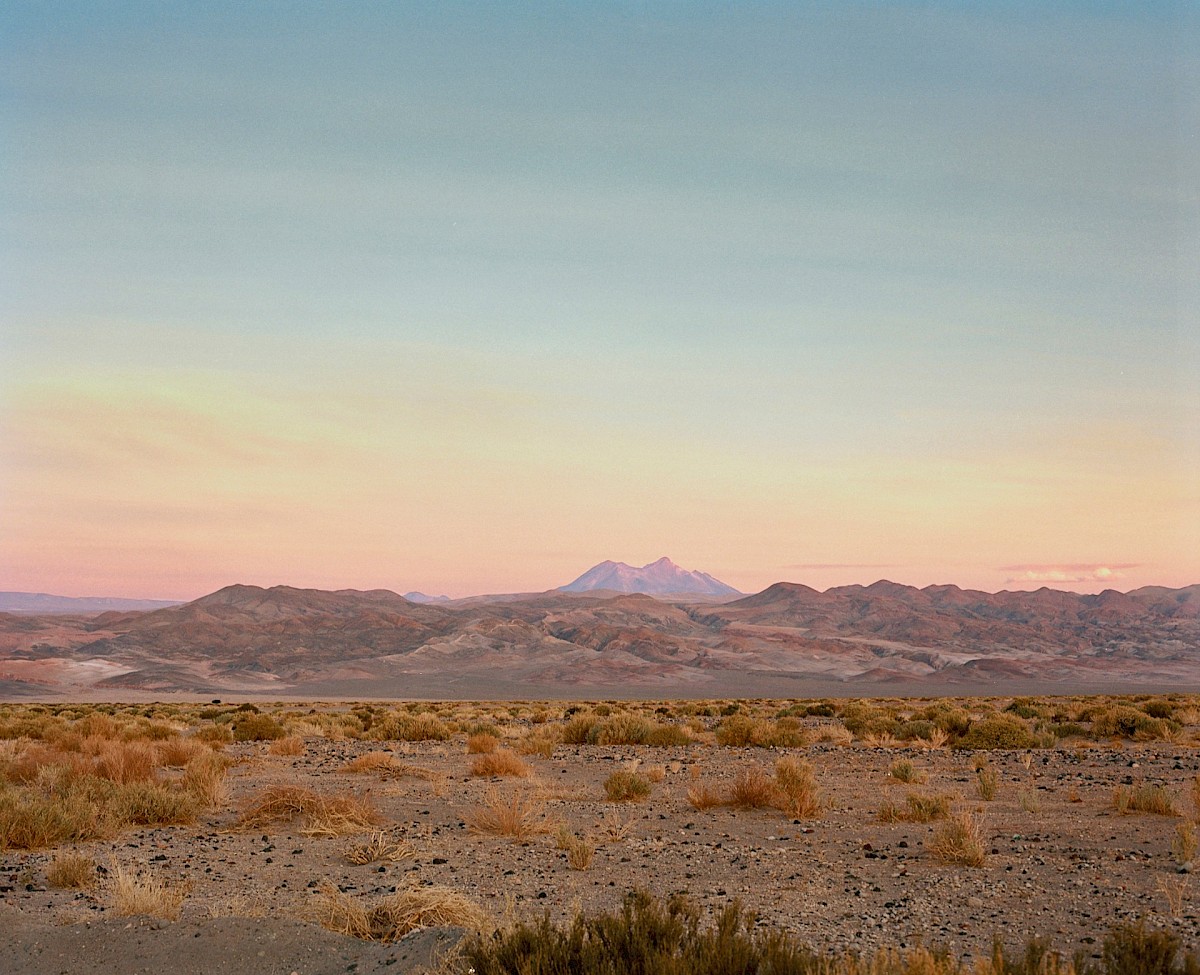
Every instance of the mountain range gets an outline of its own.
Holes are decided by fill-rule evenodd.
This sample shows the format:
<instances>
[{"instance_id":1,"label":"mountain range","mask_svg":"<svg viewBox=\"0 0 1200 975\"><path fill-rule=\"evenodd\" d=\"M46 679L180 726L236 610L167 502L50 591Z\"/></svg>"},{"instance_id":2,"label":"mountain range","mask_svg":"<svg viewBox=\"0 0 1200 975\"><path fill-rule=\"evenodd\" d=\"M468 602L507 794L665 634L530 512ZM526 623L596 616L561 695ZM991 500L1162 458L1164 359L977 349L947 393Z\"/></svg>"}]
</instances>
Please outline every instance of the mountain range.
<instances>
[{"instance_id":1,"label":"mountain range","mask_svg":"<svg viewBox=\"0 0 1200 975\"><path fill-rule=\"evenodd\" d=\"M790 696L836 693L966 693L1158 686L1183 689L1200 687L1200 586L1082 595L1054 590L988 593L947 586L916 588L884 581L821 591L784 582L753 595L724 601L631 593L566 591L421 604L386 590L332 591L233 585L189 603L145 612L111 611L92 616L0 615L0 696L156 695L225 693L318 696L550 697L583 695Z\"/></svg>"}]
</instances>

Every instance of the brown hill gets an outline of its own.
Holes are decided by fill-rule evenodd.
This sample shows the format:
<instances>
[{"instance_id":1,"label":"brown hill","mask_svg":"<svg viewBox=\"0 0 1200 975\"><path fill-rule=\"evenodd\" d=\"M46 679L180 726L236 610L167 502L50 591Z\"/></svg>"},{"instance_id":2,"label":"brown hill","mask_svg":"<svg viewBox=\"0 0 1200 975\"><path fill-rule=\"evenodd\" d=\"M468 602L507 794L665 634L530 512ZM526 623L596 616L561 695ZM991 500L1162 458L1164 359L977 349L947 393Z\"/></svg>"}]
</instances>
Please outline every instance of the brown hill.
<instances>
[{"instance_id":1,"label":"brown hill","mask_svg":"<svg viewBox=\"0 0 1200 975\"><path fill-rule=\"evenodd\" d=\"M146 691L233 691L283 693L294 687L356 687L364 694L409 693L422 681L475 682L475 686L555 687L674 688L718 694L750 675L765 688L778 681L924 682L929 687L1002 681L1200 685L1200 586L1081 595L1053 590L989 593L949 586L911 587L882 581L821 591L793 583L777 583L760 593L723 604L666 601L639 594L549 592L512 597L420 605L387 590L333 591L234 585L184 605L142 613L109 612L92 618L0 615L0 678L12 686L137 688Z\"/></svg>"}]
</instances>

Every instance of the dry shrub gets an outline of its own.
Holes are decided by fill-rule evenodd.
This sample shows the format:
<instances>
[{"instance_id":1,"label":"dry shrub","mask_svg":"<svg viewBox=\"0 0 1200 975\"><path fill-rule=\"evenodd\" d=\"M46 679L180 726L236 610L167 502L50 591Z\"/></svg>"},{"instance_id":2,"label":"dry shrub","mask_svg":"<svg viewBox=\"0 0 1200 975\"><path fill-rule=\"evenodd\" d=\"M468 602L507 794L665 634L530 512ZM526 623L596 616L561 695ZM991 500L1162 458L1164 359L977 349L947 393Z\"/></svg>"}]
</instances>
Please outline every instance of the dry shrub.
<instances>
[{"instance_id":1,"label":"dry shrub","mask_svg":"<svg viewBox=\"0 0 1200 975\"><path fill-rule=\"evenodd\" d=\"M776 721L752 718L744 715L734 714L724 719L716 729L716 739L718 744L729 747L801 747L807 743L808 736L797 719L790 717L781 718Z\"/></svg>"},{"instance_id":2,"label":"dry shrub","mask_svg":"<svg viewBox=\"0 0 1200 975\"><path fill-rule=\"evenodd\" d=\"M724 805L724 798L719 791L708 783L697 779L689 786L686 797L689 803L698 810L703 811Z\"/></svg>"},{"instance_id":3,"label":"dry shrub","mask_svg":"<svg viewBox=\"0 0 1200 975\"><path fill-rule=\"evenodd\" d=\"M360 939L388 943L397 941L418 928L450 926L480 931L487 922L487 916L481 907L462 894L447 887L411 888L389 896L373 904L363 904L338 889L332 882L326 881L320 888L314 907L317 921L325 928Z\"/></svg>"},{"instance_id":4,"label":"dry shrub","mask_svg":"<svg viewBox=\"0 0 1200 975\"><path fill-rule=\"evenodd\" d=\"M824 804L823 796L817 784L813 767L810 762L786 756L776 763L775 776L775 783L779 798L779 807L787 814L796 818L810 819L819 816Z\"/></svg>"},{"instance_id":5,"label":"dry shrub","mask_svg":"<svg viewBox=\"0 0 1200 975\"><path fill-rule=\"evenodd\" d=\"M925 781L927 777L925 773L917 768L910 760L902 759L892 763L889 772L889 776L896 781L908 784L919 784Z\"/></svg>"},{"instance_id":6,"label":"dry shrub","mask_svg":"<svg viewBox=\"0 0 1200 975\"><path fill-rule=\"evenodd\" d=\"M659 784L665 779L666 773L666 768L662 765L656 765L647 768L645 771L645 778L652 784Z\"/></svg>"},{"instance_id":7,"label":"dry shrub","mask_svg":"<svg viewBox=\"0 0 1200 975\"><path fill-rule=\"evenodd\" d=\"M247 713L234 721L232 728L233 737L235 741L272 741L286 737L287 733L283 725L269 715L253 713Z\"/></svg>"},{"instance_id":8,"label":"dry shrub","mask_svg":"<svg viewBox=\"0 0 1200 975\"><path fill-rule=\"evenodd\" d=\"M513 793L506 797L495 789L488 789L481 804L470 810L464 818L468 826L475 832L509 837L515 842L524 841L532 836L549 832L550 828L544 817L545 803L535 796Z\"/></svg>"},{"instance_id":9,"label":"dry shrub","mask_svg":"<svg viewBox=\"0 0 1200 975\"><path fill-rule=\"evenodd\" d=\"M121 825L157 826L164 825L183 825L195 822L199 804L195 795L187 791L158 783L148 782L133 782L119 787L113 797L111 805L113 817Z\"/></svg>"},{"instance_id":10,"label":"dry shrub","mask_svg":"<svg viewBox=\"0 0 1200 975\"><path fill-rule=\"evenodd\" d=\"M777 806L781 798L775 783L770 776L757 767L742 771L734 781L729 794L728 804L739 809L757 809Z\"/></svg>"},{"instance_id":11,"label":"dry shrub","mask_svg":"<svg viewBox=\"0 0 1200 975\"><path fill-rule=\"evenodd\" d=\"M397 761L391 753L380 751L372 751L356 758L343 767L342 771L359 774L372 773L383 779L392 780L409 777L430 781L438 781L443 777L441 773L415 764Z\"/></svg>"},{"instance_id":12,"label":"dry shrub","mask_svg":"<svg viewBox=\"0 0 1200 975\"><path fill-rule=\"evenodd\" d=\"M348 861L354 864L361 865L382 861L395 862L414 857L415 853L410 845L401 840L397 841L389 837L387 833L381 831L373 834L366 842L349 846L344 852Z\"/></svg>"},{"instance_id":13,"label":"dry shrub","mask_svg":"<svg viewBox=\"0 0 1200 975\"><path fill-rule=\"evenodd\" d=\"M1113 806L1119 814L1126 814L1140 812L1174 817L1179 815L1170 794L1163 786L1144 783L1140 783L1133 786L1118 786L1113 792Z\"/></svg>"},{"instance_id":14,"label":"dry shrub","mask_svg":"<svg viewBox=\"0 0 1200 975\"><path fill-rule=\"evenodd\" d=\"M1180 865L1190 863L1196 855L1198 844L1195 826L1190 822L1186 821L1177 825L1175 835L1172 840L1171 849L1176 860Z\"/></svg>"},{"instance_id":15,"label":"dry shrub","mask_svg":"<svg viewBox=\"0 0 1200 975\"><path fill-rule=\"evenodd\" d=\"M66 842L96 839L107 835L111 828L103 802L102 781L92 779L75 783L60 791L44 794L34 788L0 791L0 851L11 849L35 849L57 845Z\"/></svg>"},{"instance_id":16,"label":"dry shrub","mask_svg":"<svg viewBox=\"0 0 1200 975\"><path fill-rule=\"evenodd\" d=\"M155 748L156 762L159 766L171 767L185 767L199 754L209 751L208 746L192 738L174 738L158 743Z\"/></svg>"},{"instance_id":17,"label":"dry shrub","mask_svg":"<svg viewBox=\"0 0 1200 975\"><path fill-rule=\"evenodd\" d=\"M605 814L596 824L596 835L599 841L605 843L614 843L623 841L633 832L634 820L625 818L614 810L610 809Z\"/></svg>"},{"instance_id":18,"label":"dry shrub","mask_svg":"<svg viewBox=\"0 0 1200 975\"><path fill-rule=\"evenodd\" d=\"M565 849L568 865L570 869L582 871L589 869L594 858L595 846L585 839L578 837L572 837Z\"/></svg>"},{"instance_id":19,"label":"dry shrub","mask_svg":"<svg viewBox=\"0 0 1200 975\"><path fill-rule=\"evenodd\" d=\"M121 742L109 741L104 743L95 760L94 771L97 776L122 784L151 781L155 776L156 764L155 747L147 742Z\"/></svg>"},{"instance_id":20,"label":"dry shrub","mask_svg":"<svg viewBox=\"0 0 1200 975\"><path fill-rule=\"evenodd\" d=\"M302 786L270 786L247 804L238 822L239 827L246 829L257 829L302 818L304 823L301 832L309 836L331 837L366 831L381 824L383 819L368 798L345 793L322 795Z\"/></svg>"},{"instance_id":21,"label":"dry shrub","mask_svg":"<svg viewBox=\"0 0 1200 975\"><path fill-rule=\"evenodd\" d=\"M984 801L993 801L997 795L999 781L998 774L994 768L985 764L977 768L977 778L976 782L978 795Z\"/></svg>"},{"instance_id":22,"label":"dry shrub","mask_svg":"<svg viewBox=\"0 0 1200 975\"><path fill-rule=\"evenodd\" d=\"M370 737L379 740L422 741L446 741L451 737L452 731L437 715L429 713L414 714L392 713L384 716L373 723L369 733Z\"/></svg>"},{"instance_id":23,"label":"dry shrub","mask_svg":"<svg viewBox=\"0 0 1200 975\"><path fill-rule=\"evenodd\" d=\"M931 854L943 862L976 867L982 867L986 861L987 851L984 841L983 818L965 810L960 812L943 824L934 832L928 847Z\"/></svg>"},{"instance_id":24,"label":"dry shrub","mask_svg":"<svg viewBox=\"0 0 1200 975\"><path fill-rule=\"evenodd\" d=\"M292 735L272 741L268 749L269 754L277 756L299 756L304 754L304 746L303 741L300 737Z\"/></svg>"},{"instance_id":25,"label":"dry shrub","mask_svg":"<svg viewBox=\"0 0 1200 975\"><path fill-rule=\"evenodd\" d=\"M200 753L188 763L181 781L182 788L190 793L204 806L213 807L223 804L227 797L226 775L230 762L222 756L214 752L209 751Z\"/></svg>"},{"instance_id":26,"label":"dry shrub","mask_svg":"<svg viewBox=\"0 0 1200 975\"><path fill-rule=\"evenodd\" d=\"M234 739L231 727L226 724L206 724L196 731L193 738L203 743L214 750L221 748L226 744L232 743Z\"/></svg>"},{"instance_id":27,"label":"dry shrub","mask_svg":"<svg viewBox=\"0 0 1200 975\"><path fill-rule=\"evenodd\" d=\"M924 823L945 819L949 815L951 797L943 795L925 795L911 792L907 795L904 807L899 807L889 801L881 807L878 815L880 820L886 822L895 822L900 821Z\"/></svg>"},{"instance_id":28,"label":"dry shrub","mask_svg":"<svg viewBox=\"0 0 1200 975\"><path fill-rule=\"evenodd\" d=\"M561 733L562 741L567 744L581 745L589 742L593 730L599 723L599 719L591 715L575 715L563 727Z\"/></svg>"},{"instance_id":29,"label":"dry shrub","mask_svg":"<svg viewBox=\"0 0 1200 975\"><path fill-rule=\"evenodd\" d=\"M649 781L637 772L623 769L615 772L608 776L603 785L608 800L616 802L641 801L649 796L651 789Z\"/></svg>"},{"instance_id":30,"label":"dry shrub","mask_svg":"<svg viewBox=\"0 0 1200 975\"><path fill-rule=\"evenodd\" d=\"M495 735L488 733L472 734L467 740L466 745L468 754L489 754L495 751L499 744L499 740Z\"/></svg>"},{"instance_id":31,"label":"dry shrub","mask_svg":"<svg viewBox=\"0 0 1200 975\"><path fill-rule=\"evenodd\" d=\"M517 742L517 751L523 755L536 755L543 758L551 758L558 741L558 737L553 728L542 728L537 731L530 731Z\"/></svg>"},{"instance_id":32,"label":"dry shrub","mask_svg":"<svg viewBox=\"0 0 1200 975\"><path fill-rule=\"evenodd\" d=\"M350 761L343 767L343 771L354 773L364 773L373 772L396 764L394 756L389 752L376 750L365 753Z\"/></svg>"},{"instance_id":33,"label":"dry shrub","mask_svg":"<svg viewBox=\"0 0 1200 975\"><path fill-rule=\"evenodd\" d=\"M85 889L95 885L97 878L97 865L93 858L75 851L67 851L56 856L47 870L47 881L51 887L63 889Z\"/></svg>"},{"instance_id":34,"label":"dry shrub","mask_svg":"<svg viewBox=\"0 0 1200 975\"><path fill-rule=\"evenodd\" d=\"M471 775L478 777L496 777L500 776L515 777L528 777L531 773L530 767L514 752L509 749L498 749L492 753L480 755L473 762L471 768Z\"/></svg>"},{"instance_id":35,"label":"dry shrub","mask_svg":"<svg viewBox=\"0 0 1200 975\"><path fill-rule=\"evenodd\" d=\"M187 887L169 884L148 874L135 872L119 865L112 867L103 887L111 910L118 916L148 915L174 921L178 919L183 902L187 894Z\"/></svg>"}]
</instances>

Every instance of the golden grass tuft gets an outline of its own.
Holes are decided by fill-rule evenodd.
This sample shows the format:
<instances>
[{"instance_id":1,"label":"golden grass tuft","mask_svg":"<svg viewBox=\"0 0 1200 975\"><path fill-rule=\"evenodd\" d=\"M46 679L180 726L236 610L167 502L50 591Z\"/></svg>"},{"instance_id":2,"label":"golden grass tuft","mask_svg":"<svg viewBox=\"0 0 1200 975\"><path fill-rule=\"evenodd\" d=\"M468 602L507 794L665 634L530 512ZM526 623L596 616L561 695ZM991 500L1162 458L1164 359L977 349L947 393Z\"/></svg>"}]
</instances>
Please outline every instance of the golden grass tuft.
<instances>
[{"instance_id":1,"label":"golden grass tuft","mask_svg":"<svg viewBox=\"0 0 1200 975\"><path fill-rule=\"evenodd\" d=\"M190 793L203 805L210 807L220 806L226 801L228 793L226 776L230 761L220 754L210 751L199 753L189 761L180 783L183 789Z\"/></svg>"},{"instance_id":2,"label":"golden grass tuft","mask_svg":"<svg viewBox=\"0 0 1200 975\"><path fill-rule=\"evenodd\" d=\"M467 754L489 754L493 752L498 748L499 740L495 735L488 733L480 733L469 736L466 743Z\"/></svg>"},{"instance_id":3,"label":"golden grass tuft","mask_svg":"<svg viewBox=\"0 0 1200 975\"><path fill-rule=\"evenodd\" d=\"M418 928L436 926L454 926L480 931L487 923L487 915L480 906L459 892L445 887L429 887L413 888L398 892L372 904L364 904L341 891L332 882L326 881L319 889L313 908L317 921L327 929L364 940L388 943L397 941Z\"/></svg>"},{"instance_id":4,"label":"golden grass tuft","mask_svg":"<svg viewBox=\"0 0 1200 975\"><path fill-rule=\"evenodd\" d=\"M47 870L47 881L51 887L63 889L86 889L94 886L97 880L97 864L93 858L75 851L67 851L56 856Z\"/></svg>"},{"instance_id":5,"label":"golden grass tuft","mask_svg":"<svg viewBox=\"0 0 1200 975\"><path fill-rule=\"evenodd\" d=\"M978 867L985 865L987 855L982 817L964 810L941 825L934 833L927 849L936 858L947 863Z\"/></svg>"},{"instance_id":6,"label":"golden grass tuft","mask_svg":"<svg viewBox=\"0 0 1200 975\"><path fill-rule=\"evenodd\" d=\"M817 784L814 770L810 762L789 756L781 759L776 763L775 776L775 783L779 798L778 806L787 814L796 818L809 819L818 818L825 803L822 793Z\"/></svg>"},{"instance_id":7,"label":"golden grass tuft","mask_svg":"<svg viewBox=\"0 0 1200 975\"><path fill-rule=\"evenodd\" d=\"M724 798L718 790L703 780L694 780L688 789L686 796L688 802L697 810L703 811L724 805Z\"/></svg>"},{"instance_id":8,"label":"golden grass tuft","mask_svg":"<svg viewBox=\"0 0 1200 975\"><path fill-rule=\"evenodd\" d=\"M1119 814L1144 813L1167 816L1179 816L1170 793L1163 786L1145 783L1140 783L1132 786L1117 786L1113 794L1113 806Z\"/></svg>"},{"instance_id":9,"label":"golden grass tuft","mask_svg":"<svg viewBox=\"0 0 1200 975\"><path fill-rule=\"evenodd\" d=\"M648 780L635 771L624 769L614 772L608 776L603 785L608 801L621 802L642 801L650 795L651 786Z\"/></svg>"},{"instance_id":10,"label":"golden grass tuft","mask_svg":"<svg viewBox=\"0 0 1200 975\"><path fill-rule=\"evenodd\" d=\"M742 771L735 779L729 793L728 804L735 808L744 810L775 807L780 802L780 794L773 779L759 768L750 768Z\"/></svg>"},{"instance_id":11,"label":"golden grass tuft","mask_svg":"<svg viewBox=\"0 0 1200 975\"><path fill-rule=\"evenodd\" d=\"M304 754L304 747L303 740L297 736L291 735L272 741L268 749L268 754L276 756L299 756Z\"/></svg>"},{"instance_id":12,"label":"golden grass tuft","mask_svg":"<svg viewBox=\"0 0 1200 975\"><path fill-rule=\"evenodd\" d=\"M531 767L519 757L516 753L509 749L500 748L490 753L479 755L471 765L471 775L478 777L528 777L531 773Z\"/></svg>"},{"instance_id":13,"label":"golden grass tuft","mask_svg":"<svg viewBox=\"0 0 1200 975\"><path fill-rule=\"evenodd\" d=\"M469 828L476 832L509 837L515 842L522 842L535 835L549 832L550 828L545 819L545 806L543 801L536 796L524 795L514 792L506 797L494 788L488 790L480 804L469 811L464 818Z\"/></svg>"},{"instance_id":14,"label":"golden grass tuft","mask_svg":"<svg viewBox=\"0 0 1200 975\"><path fill-rule=\"evenodd\" d=\"M900 807L890 802L884 803L879 812L878 817L882 822L908 822L925 823L945 819L949 816L951 797L944 795L925 795L911 791L906 797L905 807Z\"/></svg>"},{"instance_id":15,"label":"golden grass tuft","mask_svg":"<svg viewBox=\"0 0 1200 975\"><path fill-rule=\"evenodd\" d=\"M927 777L925 773L917 768L910 760L901 759L893 762L889 770L889 777L896 781L908 784L919 784L925 781Z\"/></svg>"},{"instance_id":16,"label":"golden grass tuft","mask_svg":"<svg viewBox=\"0 0 1200 975\"><path fill-rule=\"evenodd\" d=\"M442 778L441 773L410 763L398 761L393 754L383 751L372 751L359 756L342 767L342 771L357 774L376 774L379 778L392 780L409 777L430 781L436 781Z\"/></svg>"},{"instance_id":17,"label":"golden grass tuft","mask_svg":"<svg viewBox=\"0 0 1200 975\"><path fill-rule=\"evenodd\" d=\"M360 797L345 793L327 795L299 786L280 785L267 788L247 803L238 821L238 826L245 829L260 829L272 825L302 819L304 824L301 831L305 836L332 837L362 832L381 825L383 819L368 797Z\"/></svg>"},{"instance_id":18,"label":"golden grass tuft","mask_svg":"<svg viewBox=\"0 0 1200 975\"><path fill-rule=\"evenodd\" d=\"M110 909L118 916L146 915L176 921L188 891L184 886L172 885L148 874L135 872L120 865L111 868L103 887Z\"/></svg>"}]
</instances>

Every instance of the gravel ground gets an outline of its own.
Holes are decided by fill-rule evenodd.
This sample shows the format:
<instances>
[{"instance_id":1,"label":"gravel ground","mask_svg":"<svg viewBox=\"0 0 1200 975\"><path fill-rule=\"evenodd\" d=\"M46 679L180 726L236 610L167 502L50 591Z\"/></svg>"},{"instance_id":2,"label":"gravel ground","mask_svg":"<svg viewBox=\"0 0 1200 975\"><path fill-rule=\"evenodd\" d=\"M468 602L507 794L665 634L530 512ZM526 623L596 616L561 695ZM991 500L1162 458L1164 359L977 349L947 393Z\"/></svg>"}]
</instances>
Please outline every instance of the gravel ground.
<instances>
[{"instance_id":1,"label":"gravel ground","mask_svg":"<svg viewBox=\"0 0 1200 975\"><path fill-rule=\"evenodd\" d=\"M1186 945L1200 945L1200 896L1189 864L1179 864L1170 847L1182 817L1118 814L1111 803L1115 786L1142 782L1165 785L1181 811L1192 815L1189 785L1200 770L1200 751L1163 743L987 753L999 777L995 801L979 799L973 753L825 744L798 749L558 746L552 758L526 758L534 772L529 779L490 780L473 777L463 742L400 744L308 739L301 757L270 756L264 743L232 746L231 803L197 826L142 830L77 848L103 865L136 865L189 891L178 924L113 917L102 892L50 889L45 875L54 851L0 853L0 971L40 972L78 971L68 959L86 957L94 972L248 970L213 967L215 959L264 957L260 972L395 971L413 967L392 948L344 939L308 923L319 885L328 879L364 903L413 885L451 886L481 903L498 921L612 908L632 888L687 893L710 910L735 899L815 945L859 949L932 942L975 958L989 951L995 937L1014 945L1037 933L1065 951L1095 953L1110 924L1140 918L1178 933ZM303 835L297 823L248 832L236 830L237 807L266 784L303 784L322 792L368 793L387 820L392 835L409 843L415 856L395 863L350 864L344 851L360 837L318 838ZM829 806L817 820L795 820L775 810L694 809L686 793L697 778L722 789L750 766L770 771L784 753L811 760ZM880 822L877 812L886 800L903 804L908 791L954 796L954 807L983 815L988 858L982 868L946 865L926 851L938 823ZM471 831L466 821L489 789L539 797L547 830L560 823L597 844L590 869L571 870L551 831L518 843ZM439 775L436 780L382 780L341 770L349 759L380 746ZM603 780L615 770L634 767L662 778L642 803L605 801ZM902 785L887 774L893 761L907 758L927 777L922 785Z\"/></svg>"}]
</instances>

